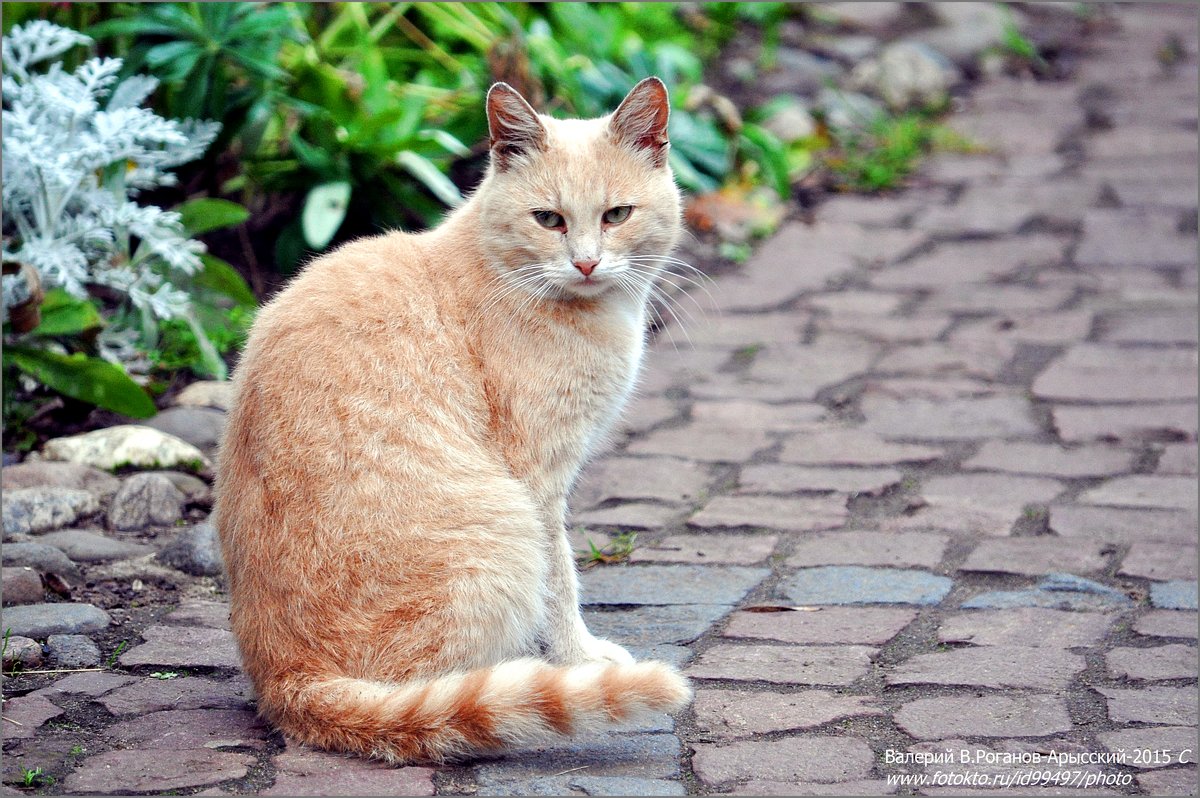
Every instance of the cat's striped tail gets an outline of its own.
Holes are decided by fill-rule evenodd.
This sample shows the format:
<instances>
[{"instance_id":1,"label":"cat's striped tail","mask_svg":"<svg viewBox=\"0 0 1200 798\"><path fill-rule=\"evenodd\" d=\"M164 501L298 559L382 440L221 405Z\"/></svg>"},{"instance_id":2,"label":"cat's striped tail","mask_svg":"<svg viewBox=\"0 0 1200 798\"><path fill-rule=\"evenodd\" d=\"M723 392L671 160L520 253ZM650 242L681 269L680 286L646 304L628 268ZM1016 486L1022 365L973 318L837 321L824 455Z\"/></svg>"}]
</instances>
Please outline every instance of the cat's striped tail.
<instances>
[{"instance_id":1,"label":"cat's striped tail","mask_svg":"<svg viewBox=\"0 0 1200 798\"><path fill-rule=\"evenodd\" d=\"M308 679L295 675L265 687L260 696L260 710L284 732L300 742L331 750L357 753L394 762L439 762L480 753L555 741L578 733L636 721L655 712L680 710L690 700L691 690L685 678L669 664L651 661L630 664L592 663L575 666L556 666L534 659L520 659L484 669L398 685L351 678Z\"/></svg>"}]
</instances>

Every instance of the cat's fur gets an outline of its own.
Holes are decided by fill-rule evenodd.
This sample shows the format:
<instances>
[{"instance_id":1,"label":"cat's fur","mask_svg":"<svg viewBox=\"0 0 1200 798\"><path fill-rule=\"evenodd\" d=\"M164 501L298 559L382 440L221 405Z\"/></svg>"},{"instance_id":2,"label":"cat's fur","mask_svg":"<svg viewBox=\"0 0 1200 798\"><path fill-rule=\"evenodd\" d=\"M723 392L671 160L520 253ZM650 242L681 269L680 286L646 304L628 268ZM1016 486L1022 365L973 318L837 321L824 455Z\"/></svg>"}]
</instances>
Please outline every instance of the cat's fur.
<instances>
[{"instance_id":1,"label":"cat's fur","mask_svg":"<svg viewBox=\"0 0 1200 798\"><path fill-rule=\"evenodd\" d=\"M585 458L599 446L630 392L642 354L649 282L680 233L680 198L666 162L667 95L661 81L647 78L609 118L561 121L538 115L508 85L496 84L487 96L492 162L476 193L438 228L419 235L396 233L354 242L314 262L261 312L236 374L237 397L223 442L215 514L229 577L233 628L263 714L296 741L402 762L443 759L548 740L683 706L691 695L686 681L669 664L635 661L622 647L589 634L579 614L575 566L563 525L568 492ZM565 216L566 231L546 229L532 213L549 209ZM624 223L601 226L602 213L624 204L635 207ZM583 271L598 259L588 283Z\"/></svg>"}]
</instances>

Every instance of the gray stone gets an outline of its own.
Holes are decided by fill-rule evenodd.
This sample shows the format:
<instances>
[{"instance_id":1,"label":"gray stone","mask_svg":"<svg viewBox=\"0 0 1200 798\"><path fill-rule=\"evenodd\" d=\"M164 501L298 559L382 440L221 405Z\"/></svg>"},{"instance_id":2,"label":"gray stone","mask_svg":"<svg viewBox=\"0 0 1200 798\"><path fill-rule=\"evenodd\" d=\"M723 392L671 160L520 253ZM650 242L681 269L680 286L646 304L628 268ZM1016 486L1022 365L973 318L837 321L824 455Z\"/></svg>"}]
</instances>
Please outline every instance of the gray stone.
<instances>
[{"instance_id":1,"label":"gray stone","mask_svg":"<svg viewBox=\"0 0 1200 798\"><path fill-rule=\"evenodd\" d=\"M799 604L901 604L934 605L940 602L950 590L952 583L950 579L923 571L888 568L868 568L853 566L827 566L802 569L782 583L782 590L791 600Z\"/></svg>"},{"instance_id":2,"label":"gray stone","mask_svg":"<svg viewBox=\"0 0 1200 798\"><path fill-rule=\"evenodd\" d=\"M777 51L775 68L768 72L760 72L756 81L770 94L796 94L810 96L820 90L823 86L839 77L843 70L836 62L801 49L781 48Z\"/></svg>"},{"instance_id":3,"label":"gray stone","mask_svg":"<svg viewBox=\"0 0 1200 798\"><path fill-rule=\"evenodd\" d=\"M1101 266L1123 268L1142 267L1150 269L1172 266L1194 268L1196 263L1196 242L1194 237L1180 235L1177 230L1177 215L1157 210L1137 209L1089 209L1084 216L1084 233L1075 255L1076 262L1086 267Z\"/></svg>"},{"instance_id":4,"label":"gray stone","mask_svg":"<svg viewBox=\"0 0 1200 798\"><path fill-rule=\"evenodd\" d=\"M43 652L42 645L30 638L22 636L10 634L7 638L3 651L3 667L6 671L18 666L25 668L34 668L41 664L43 659Z\"/></svg>"},{"instance_id":5,"label":"gray stone","mask_svg":"<svg viewBox=\"0 0 1200 798\"><path fill-rule=\"evenodd\" d=\"M825 88L817 96L815 105L824 112L826 123L832 128L846 130L863 130L869 128L878 120L886 115L883 105L872 98L859 92L850 92Z\"/></svg>"},{"instance_id":6,"label":"gray stone","mask_svg":"<svg viewBox=\"0 0 1200 798\"><path fill-rule=\"evenodd\" d=\"M1050 574L1035 586L1021 590L988 592L976 596L960 605L965 609L998 609L1022 607L1038 607L1067 610L1102 611L1132 606L1133 602L1125 594L1096 582L1067 574Z\"/></svg>"},{"instance_id":7,"label":"gray stone","mask_svg":"<svg viewBox=\"0 0 1200 798\"><path fill-rule=\"evenodd\" d=\"M64 438L52 439L45 444L43 454L47 459L73 462L111 471L127 466L163 469L182 468L194 471L212 467L210 461L194 446L173 436L145 426L133 425L119 425Z\"/></svg>"},{"instance_id":8,"label":"gray stone","mask_svg":"<svg viewBox=\"0 0 1200 798\"><path fill-rule=\"evenodd\" d=\"M87 668L99 665L101 660L100 651L95 642L85 635L49 635L46 645L50 655L51 662L59 668Z\"/></svg>"},{"instance_id":9,"label":"gray stone","mask_svg":"<svg viewBox=\"0 0 1200 798\"><path fill-rule=\"evenodd\" d=\"M226 411L231 410L235 396L234 386L232 382L224 381L199 381L186 386L175 398L175 405L190 407L208 407Z\"/></svg>"},{"instance_id":10,"label":"gray stone","mask_svg":"<svg viewBox=\"0 0 1200 798\"><path fill-rule=\"evenodd\" d=\"M1044 537L1022 537L983 541L975 548L959 570L998 573L1010 573L1026 575L1043 575L1056 572L1084 573L1101 572L1108 566L1104 553L1105 545L1099 541L1085 541Z\"/></svg>"},{"instance_id":11,"label":"gray stone","mask_svg":"<svg viewBox=\"0 0 1200 798\"><path fill-rule=\"evenodd\" d=\"M853 565L934 568L941 562L948 540L947 536L914 532L885 532L845 531L807 536L796 542L787 564L797 567L820 565Z\"/></svg>"},{"instance_id":12,"label":"gray stone","mask_svg":"<svg viewBox=\"0 0 1200 798\"><path fill-rule=\"evenodd\" d=\"M857 796L890 795L896 793L898 787L883 780L854 780L836 783L790 782L752 780L737 787L737 794L745 796ZM876 5L876 3L856 3L860 5Z\"/></svg>"},{"instance_id":13,"label":"gray stone","mask_svg":"<svg viewBox=\"0 0 1200 798\"><path fill-rule=\"evenodd\" d=\"M5 607L20 604L42 603L45 595L41 577L38 572L31 568L23 566L15 566L2 568L3 603Z\"/></svg>"},{"instance_id":14,"label":"gray stone","mask_svg":"<svg viewBox=\"0 0 1200 798\"><path fill-rule=\"evenodd\" d=\"M825 783L864 778L870 774L876 758L866 741L852 737L792 737L775 741L759 742L737 742L723 746L701 743L694 746L693 768L701 781L708 786L746 781L752 778L785 782L799 781Z\"/></svg>"},{"instance_id":15,"label":"gray stone","mask_svg":"<svg viewBox=\"0 0 1200 798\"><path fill-rule=\"evenodd\" d=\"M124 685L102 697L99 702L115 715L145 714L167 710L219 709L249 710L254 691L245 677L223 680L185 676L176 678L164 679L153 678L141 679L132 684Z\"/></svg>"},{"instance_id":16,"label":"gray stone","mask_svg":"<svg viewBox=\"0 0 1200 798\"><path fill-rule=\"evenodd\" d=\"M1093 688L1107 698L1109 720L1122 724L1135 723L1196 726L1197 720L1197 705L1194 687L1175 687L1158 686L1133 689Z\"/></svg>"},{"instance_id":17,"label":"gray stone","mask_svg":"<svg viewBox=\"0 0 1200 798\"><path fill-rule=\"evenodd\" d=\"M1171 644L1150 648L1114 648L1106 654L1109 676L1134 680L1195 679L1197 672L1197 652L1195 647L1183 644Z\"/></svg>"},{"instance_id":18,"label":"gray stone","mask_svg":"<svg viewBox=\"0 0 1200 798\"><path fill-rule=\"evenodd\" d=\"M601 777L581 776L570 779L569 786L591 796L680 796L687 794L681 782L629 777Z\"/></svg>"},{"instance_id":19,"label":"gray stone","mask_svg":"<svg viewBox=\"0 0 1200 798\"><path fill-rule=\"evenodd\" d=\"M33 737L40 726L50 719L63 714L63 710L53 704L43 696L32 695L4 699L3 717L7 722L3 724L3 737L5 741L14 738L20 739Z\"/></svg>"},{"instance_id":20,"label":"gray stone","mask_svg":"<svg viewBox=\"0 0 1200 798\"><path fill-rule=\"evenodd\" d=\"M584 613L584 619L590 631L598 637L610 639L623 645L649 646L666 643L673 644L685 644L693 642L729 611L730 606L715 604L680 604L611 611L588 611Z\"/></svg>"},{"instance_id":21,"label":"gray stone","mask_svg":"<svg viewBox=\"0 0 1200 798\"><path fill-rule=\"evenodd\" d=\"M1195 402L1155 404L1151 413L1146 406L1125 404L1119 405L1055 406L1052 411L1054 424L1060 438L1067 443L1101 440L1135 441L1182 435L1194 438L1197 431L1197 406Z\"/></svg>"},{"instance_id":22,"label":"gray stone","mask_svg":"<svg viewBox=\"0 0 1200 798\"><path fill-rule=\"evenodd\" d=\"M1169 310L1155 311L1140 310L1111 315L1103 340L1122 343L1195 344L1200 334L1197 317L1193 311Z\"/></svg>"},{"instance_id":23,"label":"gray stone","mask_svg":"<svg viewBox=\"0 0 1200 798\"><path fill-rule=\"evenodd\" d=\"M789 431L811 428L828 414L826 409L819 404L807 402L793 402L785 404L769 404L758 401L733 399L717 401L697 401L692 404L691 416L694 421L706 425L721 425L770 431Z\"/></svg>"},{"instance_id":24,"label":"gray stone","mask_svg":"<svg viewBox=\"0 0 1200 798\"><path fill-rule=\"evenodd\" d=\"M867 495L877 495L902 481L902 474L894 469L809 468L782 464L760 464L743 467L739 480L738 494L810 492L838 492Z\"/></svg>"},{"instance_id":25,"label":"gray stone","mask_svg":"<svg viewBox=\"0 0 1200 798\"><path fill-rule=\"evenodd\" d=\"M4 533L6 537L15 534L27 534L47 531L69 525L79 518L99 511L99 505L95 496L87 491L63 488L36 487L30 488L4 490L3 498Z\"/></svg>"},{"instance_id":26,"label":"gray stone","mask_svg":"<svg viewBox=\"0 0 1200 798\"><path fill-rule=\"evenodd\" d=\"M202 450L215 447L221 439L226 423L226 414L219 410L201 407L177 406L160 411L156 416L145 421L144 425L174 436Z\"/></svg>"},{"instance_id":27,"label":"gray stone","mask_svg":"<svg viewBox=\"0 0 1200 798\"><path fill-rule=\"evenodd\" d=\"M78 567L59 549L41 542L21 542L17 543L5 543L0 551L5 566L28 566L38 571L72 579L80 577Z\"/></svg>"},{"instance_id":28,"label":"gray stone","mask_svg":"<svg viewBox=\"0 0 1200 798\"><path fill-rule=\"evenodd\" d=\"M1169 638L1176 638L1197 639L1198 620L1196 612L1173 611L1167 610L1152 610L1135 621L1132 628L1136 632L1142 635Z\"/></svg>"},{"instance_id":29,"label":"gray stone","mask_svg":"<svg viewBox=\"0 0 1200 798\"><path fill-rule=\"evenodd\" d=\"M964 468L1058 477L1078 477L1109 476L1126 472L1132 467L1134 452L1096 445L1077 447L1071 449L1045 444L993 440L986 441L978 454L963 463Z\"/></svg>"},{"instance_id":30,"label":"gray stone","mask_svg":"<svg viewBox=\"0 0 1200 798\"><path fill-rule=\"evenodd\" d=\"M48 533L40 537L42 541L61 550L71 559L76 562L88 563L127 559L146 555L154 551L152 547L114 539L106 536L98 530L74 529Z\"/></svg>"},{"instance_id":31,"label":"gray stone","mask_svg":"<svg viewBox=\"0 0 1200 798\"><path fill-rule=\"evenodd\" d=\"M1110 751L1122 751L1131 752L1138 749L1155 755L1136 758L1130 754L1123 764L1140 769L1155 769L1185 762L1190 764L1196 753L1196 728L1180 726L1158 726L1100 733L1097 737L1103 747ZM1183 752L1189 752L1187 760L1180 759Z\"/></svg>"},{"instance_id":32,"label":"gray stone","mask_svg":"<svg viewBox=\"0 0 1200 798\"><path fill-rule=\"evenodd\" d=\"M1029 402L1025 398L1005 396L955 399L939 402L920 399L901 400L866 398L863 402L863 411L866 416L865 427L887 438L942 440L967 440L1000 437L1027 437L1040 432L1033 420Z\"/></svg>"},{"instance_id":33,"label":"gray stone","mask_svg":"<svg viewBox=\"0 0 1200 798\"><path fill-rule=\"evenodd\" d=\"M708 478L706 471L699 464L666 457L610 457L588 466L572 495L572 505L580 509L588 509L610 500L653 500L676 504L693 502L707 486Z\"/></svg>"},{"instance_id":34,"label":"gray stone","mask_svg":"<svg viewBox=\"0 0 1200 798\"><path fill-rule=\"evenodd\" d=\"M685 672L692 678L721 679L739 681L763 681L779 684L791 684L848 686L869 671L876 649L862 646L794 646L737 645L721 643L701 654Z\"/></svg>"},{"instance_id":35,"label":"gray stone","mask_svg":"<svg viewBox=\"0 0 1200 798\"><path fill-rule=\"evenodd\" d=\"M920 492L930 507L943 507L956 511L978 509L1015 512L1030 504L1042 504L1050 501L1064 490L1064 485L1057 480L1035 477L994 474L953 474L944 476L934 476L923 482Z\"/></svg>"},{"instance_id":36,"label":"gray stone","mask_svg":"<svg viewBox=\"0 0 1200 798\"><path fill-rule=\"evenodd\" d=\"M98 697L137 680L134 677L102 672L80 672L56 680L52 685L35 692L49 697L63 694L70 695L84 695L92 697Z\"/></svg>"},{"instance_id":37,"label":"gray stone","mask_svg":"<svg viewBox=\"0 0 1200 798\"><path fill-rule=\"evenodd\" d=\"M595 568L584 572L580 578L583 604L601 605L606 604L645 605L698 604L732 605L738 602L770 573L768 569L730 566L665 566L646 565L633 567L615 567Z\"/></svg>"},{"instance_id":38,"label":"gray stone","mask_svg":"<svg viewBox=\"0 0 1200 798\"><path fill-rule=\"evenodd\" d=\"M109 728L108 734L125 743L132 743L140 748L176 750L229 747L264 748L269 730L253 711L244 710L207 709L191 710L174 709L150 713L126 720Z\"/></svg>"},{"instance_id":39,"label":"gray stone","mask_svg":"<svg viewBox=\"0 0 1200 798\"><path fill-rule=\"evenodd\" d=\"M1027 688L1061 692L1086 666L1084 658L1057 648L1009 646L982 646L916 655L897 666L884 678L888 685L919 684L956 685L998 688Z\"/></svg>"},{"instance_id":40,"label":"gray stone","mask_svg":"<svg viewBox=\"0 0 1200 798\"><path fill-rule=\"evenodd\" d=\"M786 440L779 457L782 462L816 465L880 465L910 462L925 462L938 459L942 454L941 450L927 446L889 443L876 434L860 429L829 429L802 433Z\"/></svg>"},{"instance_id":41,"label":"gray stone","mask_svg":"<svg viewBox=\"0 0 1200 798\"><path fill-rule=\"evenodd\" d=\"M792 532L831 529L843 526L848 516L845 498L840 496L802 497L740 496L717 496L710 500L703 509L691 516L688 521L689 526L704 528L730 528L747 527Z\"/></svg>"},{"instance_id":42,"label":"gray stone","mask_svg":"<svg viewBox=\"0 0 1200 798\"><path fill-rule=\"evenodd\" d=\"M63 787L69 793L82 793L121 794L175 790L244 778L256 759L248 754L199 749L175 750L165 757L162 750L137 749L108 751L89 758L66 778Z\"/></svg>"},{"instance_id":43,"label":"gray stone","mask_svg":"<svg viewBox=\"0 0 1200 798\"><path fill-rule=\"evenodd\" d=\"M208 484L194 475L178 471L162 471L160 472L152 472L167 478L185 497L188 503L211 503L211 490Z\"/></svg>"},{"instance_id":44,"label":"gray stone","mask_svg":"<svg viewBox=\"0 0 1200 798\"><path fill-rule=\"evenodd\" d=\"M1059 535L1070 538L1088 538L1109 543L1136 543L1142 541L1154 541L1175 544L1194 545L1196 538L1196 516L1190 512L1175 510L1151 510L1065 505L1051 505L1049 522L1050 529Z\"/></svg>"},{"instance_id":45,"label":"gray stone","mask_svg":"<svg viewBox=\"0 0 1200 798\"><path fill-rule=\"evenodd\" d=\"M1136 778L1136 784L1145 794L1159 796L1178 795L1182 796L1195 795L1198 788L1197 770L1195 764L1187 767L1155 771L1146 771L1138 774Z\"/></svg>"},{"instance_id":46,"label":"gray stone","mask_svg":"<svg viewBox=\"0 0 1200 798\"><path fill-rule=\"evenodd\" d=\"M781 693L765 692L745 693L728 690L701 689L696 692L693 708L699 730L723 739L745 737L750 735L812 728L843 718L885 714L883 710L869 698L842 695L824 690L806 690L795 693Z\"/></svg>"},{"instance_id":47,"label":"gray stone","mask_svg":"<svg viewBox=\"0 0 1200 798\"><path fill-rule=\"evenodd\" d=\"M609 507L604 507L571 515L572 522L590 527L617 527L636 530L653 530L662 528L676 520L681 512L678 507L647 502L628 502Z\"/></svg>"},{"instance_id":48,"label":"gray stone","mask_svg":"<svg viewBox=\"0 0 1200 798\"><path fill-rule=\"evenodd\" d=\"M748 461L756 452L769 446L771 442L762 431L754 430L720 428L693 424L683 427L656 431L628 446L627 451L632 454L643 455L666 455L708 462L721 462L734 463Z\"/></svg>"},{"instance_id":49,"label":"gray stone","mask_svg":"<svg viewBox=\"0 0 1200 798\"><path fill-rule=\"evenodd\" d=\"M807 105L798 98L784 95L767 118L763 121L762 126L781 140L785 145L789 145L813 135L816 130L816 123Z\"/></svg>"},{"instance_id":50,"label":"gray stone","mask_svg":"<svg viewBox=\"0 0 1200 798\"><path fill-rule=\"evenodd\" d=\"M916 617L916 610L898 608L822 607L797 609L783 608L779 611L761 612L746 611L734 613L722 634L726 637L777 640L790 643L809 644L847 644L884 645L894 637Z\"/></svg>"},{"instance_id":51,"label":"gray stone","mask_svg":"<svg viewBox=\"0 0 1200 798\"><path fill-rule=\"evenodd\" d=\"M106 472L78 464L50 461L27 461L16 465L3 467L1 478L6 491L26 488L43 487L84 490L101 499L109 497L116 492L120 484L119 480Z\"/></svg>"},{"instance_id":52,"label":"gray stone","mask_svg":"<svg viewBox=\"0 0 1200 798\"><path fill-rule=\"evenodd\" d=\"M226 630L197 627L150 626L141 633L146 642L132 648L121 655L119 661L124 666L145 665L176 667L206 667L235 668L240 666L240 658L232 633Z\"/></svg>"},{"instance_id":53,"label":"gray stone","mask_svg":"<svg viewBox=\"0 0 1200 798\"><path fill-rule=\"evenodd\" d=\"M1069 612L1035 607L1021 607L1012 609L969 611L949 616L943 621L938 633L938 641L944 643L969 643L979 646L1022 646L1068 648L1099 645L1116 619L1116 613Z\"/></svg>"},{"instance_id":54,"label":"gray stone","mask_svg":"<svg viewBox=\"0 0 1200 798\"><path fill-rule=\"evenodd\" d=\"M630 554L630 562L672 562L698 564L752 565L761 562L771 555L780 536L775 535L749 535L715 534L709 533L672 536L637 548Z\"/></svg>"},{"instance_id":55,"label":"gray stone","mask_svg":"<svg viewBox=\"0 0 1200 798\"><path fill-rule=\"evenodd\" d=\"M198 599L189 599L181 602L176 609L162 619L166 623L174 625L191 625L230 630L230 607L227 602L213 601Z\"/></svg>"},{"instance_id":56,"label":"gray stone","mask_svg":"<svg viewBox=\"0 0 1200 798\"><path fill-rule=\"evenodd\" d=\"M968 65L975 61L981 53L1002 43L1013 18L1002 8L992 3L969 3L965 4L944 4L933 7L933 11L941 18L942 24L938 27L922 31L915 36L959 64Z\"/></svg>"},{"instance_id":57,"label":"gray stone","mask_svg":"<svg viewBox=\"0 0 1200 798\"><path fill-rule=\"evenodd\" d=\"M1150 585L1151 601L1154 607L1161 609L1188 610L1197 610L1197 580L1181 581L1177 580Z\"/></svg>"},{"instance_id":58,"label":"gray stone","mask_svg":"<svg viewBox=\"0 0 1200 798\"><path fill-rule=\"evenodd\" d=\"M1140 542L1135 542L1122 562L1119 574L1158 580L1195 580L1197 576L1197 548L1193 546Z\"/></svg>"},{"instance_id":59,"label":"gray stone","mask_svg":"<svg viewBox=\"0 0 1200 798\"><path fill-rule=\"evenodd\" d=\"M195 576L215 576L221 574L224 566L220 544L215 527L207 521L196 526L179 531L168 545L161 550L157 556L158 560L179 570Z\"/></svg>"},{"instance_id":60,"label":"gray stone","mask_svg":"<svg viewBox=\"0 0 1200 798\"><path fill-rule=\"evenodd\" d=\"M62 603L43 603L5 608L3 622L6 629L11 629L13 634L42 640L54 634L74 634L103 631L111 622L108 613L90 604Z\"/></svg>"},{"instance_id":61,"label":"gray stone","mask_svg":"<svg viewBox=\"0 0 1200 798\"><path fill-rule=\"evenodd\" d=\"M1155 473L1162 474L1196 475L1198 470L1198 449L1196 444L1169 444L1164 447Z\"/></svg>"},{"instance_id":62,"label":"gray stone","mask_svg":"<svg viewBox=\"0 0 1200 798\"><path fill-rule=\"evenodd\" d=\"M868 90L880 97L893 109L900 110L909 108L938 107L947 102L949 89L961 79L961 74L955 65L935 50L921 43L901 40L885 47L876 58L863 61L855 67L850 76L850 87L860 90Z\"/></svg>"},{"instance_id":63,"label":"gray stone","mask_svg":"<svg viewBox=\"0 0 1200 798\"><path fill-rule=\"evenodd\" d=\"M1053 696L1037 695L1017 696L972 695L916 699L905 704L894 714L896 724L910 736L923 740L940 740L955 736L982 737L1043 737L1073 730L1073 726L1063 699Z\"/></svg>"},{"instance_id":64,"label":"gray stone","mask_svg":"<svg viewBox=\"0 0 1200 798\"><path fill-rule=\"evenodd\" d=\"M109 524L112 528L122 530L137 530L152 524L162 526L171 525L182 518L182 509L187 497L163 474L151 473L147 474L135 474L126 479L114 498L108 513Z\"/></svg>"},{"instance_id":65,"label":"gray stone","mask_svg":"<svg viewBox=\"0 0 1200 798\"><path fill-rule=\"evenodd\" d=\"M422 767L395 767L387 763L313 750L288 742L286 751L272 759L276 769L275 783L268 789L261 791L259 795L298 796L346 796L387 795L428 796L434 793L432 778L434 770Z\"/></svg>"},{"instance_id":66,"label":"gray stone","mask_svg":"<svg viewBox=\"0 0 1200 798\"><path fill-rule=\"evenodd\" d=\"M1113 479L1082 494L1079 499L1080 503L1112 506L1177 509L1197 511L1197 488L1195 479L1188 477L1145 475L1133 475Z\"/></svg>"},{"instance_id":67,"label":"gray stone","mask_svg":"<svg viewBox=\"0 0 1200 798\"><path fill-rule=\"evenodd\" d=\"M1033 392L1039 397L1052 400L1123 401L1164 401L1195 398L1197 394L1197 369L1195 352L1157 349L1123 348L1106 345L1083 343L1070 348L1065 355L1051 363L1033 383Z\"/></svg>"},{"instance_id":68,"label":"gray stone","mask_svg":"<svg viewBox=\"0 0 1200 798\"><path fill-rule=\"evenodd\" d=\"M489 763L477 766L475 773L482 792L487 788L489 794L515 794L493 792L499 788L511 789L528 785L553 773L574 775L586 768L588 775L606 777L620 776L659 779L672 779L678 777L681 742L672 734L647 734L607 733L591 735L563 745L542 747L533 750L505 754ZM517 792L526 795L547 793ZM548 794L563 795L561 791Z\"/></svg>"}]
</instances>

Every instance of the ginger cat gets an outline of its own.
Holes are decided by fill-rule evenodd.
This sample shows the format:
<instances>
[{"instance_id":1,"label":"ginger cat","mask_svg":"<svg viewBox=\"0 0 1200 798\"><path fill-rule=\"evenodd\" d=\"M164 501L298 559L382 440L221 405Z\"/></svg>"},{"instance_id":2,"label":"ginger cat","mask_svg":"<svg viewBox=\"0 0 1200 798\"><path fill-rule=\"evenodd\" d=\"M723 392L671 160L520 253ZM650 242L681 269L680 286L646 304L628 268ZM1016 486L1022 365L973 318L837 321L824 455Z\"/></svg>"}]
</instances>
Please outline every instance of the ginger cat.
<instances>
[{"instance_id":1,"label":"ginger cat","mask_svg":"<svg viewBox=\"0 0 1200 798\"><path fill-rule=\"evenodd\" d=\"M547 741L686 705L691 690L678 671L663 662L636 662L622 647L590 635L580 616L576 570L564 528L567 495L585 459L601 445L632 389L644 345L648 295L680 233L680 197L667 162L668 97L661 80L639 82L611 116L596 120L557 120L539 115L507 84L493 85L486 102L491 139L491 165L474 195L435 229L418 235L395 233L353 242L315 261L260 313L236 375L238 396L222 446L215 515L228 572L234 631L262 713L293 740L398 762L435 761Z\"/></svg>"}]
</instances>

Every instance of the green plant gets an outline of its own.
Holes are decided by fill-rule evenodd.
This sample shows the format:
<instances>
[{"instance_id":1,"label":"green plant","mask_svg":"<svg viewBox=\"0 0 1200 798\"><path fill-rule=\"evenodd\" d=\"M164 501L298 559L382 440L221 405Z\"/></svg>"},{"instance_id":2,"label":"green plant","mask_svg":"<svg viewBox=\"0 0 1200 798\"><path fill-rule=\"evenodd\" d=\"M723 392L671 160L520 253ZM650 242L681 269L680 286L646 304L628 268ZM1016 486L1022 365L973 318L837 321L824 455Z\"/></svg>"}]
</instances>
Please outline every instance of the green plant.
<instances>
[{"instance_id":1,"label":"green plant","mask_svg":"<svg viewBox=\"0 0 1200 798\"><path fill-rule=\"evenodd\" d=\"M846 128L830 128L831 148L822 157L841 188L870 192L888 190L900 186L916 166L920 159L940 141L953 139L936 120L924 113L911 112L896 116L883 116L861 130Z\"/></svg>"},{"instance_id":2,"label":"green plant","mask_svg":"<svg viewBox=\"0 0 1200 798\"><path fill-rule=\"evenodd\" d=\"M164 671L162 672L153 672L149 674L149 677L160 680L171 680L180 677L180 673L172 671Z\"/></svg>"},{"instance_id":3,"label":"green plant","mask_svg":"<svg viewBox=\"0 0 1200 798\"><path fill-rule=\"evenodd\" d=\"M119 656L128 646L128 640L121 640L116 647L106 660L105 665L106 668L113 669L116 667Z\"/></svg>"},{"instance_id":4,"label":"green plant","mask_svg":"<svg viewBox=\"0 0 1200 798\"><path fill-rule=\"evenodd\" d=\"M636 541L638 534L634 532L624 532L613 537L608 544L602 547L597 546L589 537L587 541L589 550L585 553L583 567L588 568L598 564L611 564L627 559L636 547Z\"/></svg>"},{"instance_id":5,"label":"green plant","mask_svg":"<svg viewBox=\"0 0 1200 798\"><path fill-rule=\"evenodd\" d=\"M85 753L86 749L81 745L76 744L72 747L69 752L69 756L74 757L78 757Z\"/></svg>"},{"instance_id":6,"label":"green plant","mask_svg":"<svg viewBox=\"0 0 1200 798\"><path fill-rule=\"evenodd\" d=\"M50 785L55 782L55 778L46 775L41 767L28 768L21 766L19 767L23 785L27 788L33 788L42 785Z\"/></svg>"}]
</instances>

